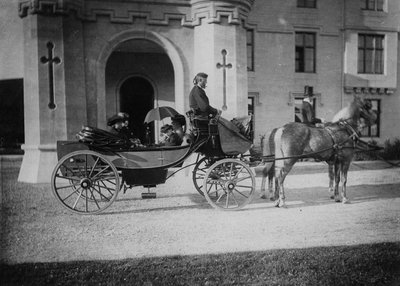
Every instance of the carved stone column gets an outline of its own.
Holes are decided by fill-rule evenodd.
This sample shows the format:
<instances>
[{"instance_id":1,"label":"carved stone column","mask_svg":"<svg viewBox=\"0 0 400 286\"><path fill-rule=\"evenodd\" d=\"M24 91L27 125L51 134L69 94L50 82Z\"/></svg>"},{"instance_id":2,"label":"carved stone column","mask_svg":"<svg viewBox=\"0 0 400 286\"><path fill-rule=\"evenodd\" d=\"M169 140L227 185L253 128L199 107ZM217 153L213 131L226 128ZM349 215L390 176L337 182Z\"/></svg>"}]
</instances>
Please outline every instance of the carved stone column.
<instances>
[{"instance_id":1,"label":"carved stone column","mask_svg":"<svg viewBox=\"0 0 400 286\"><path fill-rule=\"evenodd\" d=\"M79 25L80 21L71 15L64 17L70 11L64 1L33 1L20 1L19 12L23 22L24 36L24 96L25 130L25 143L22 147L24 155L18 179L22 182L36 183L49 182L52 171L57 162L56 147L56 140L72 139L79 128L86 120L86 106L84 92L84 84L83 53L79 49ZM65 34L65 26L74 29L74 39ZM68 25L64 25L67 20ZM75 1L75 5L79 2ZM74 120L70 120L73 116Z\"/></svg>"},{"instance_id":2,"label":"carved stone column","mask_svg":"<svg viewBox=\"0 0 400 286\"><path fill-rule=\"evenodd\" d=\"M213 106L222 110L224 105L224 100L223 91L226 90L226 109L223 113L223 116L228 118L247 115L247 95L248 91L247 74L246 37L246 31L241 23L246 20L254 1L247 0L237 1L216 1L192 0L192 17L194 28L194 75L198 72L204 72L209 74L207 93ZM224 70L222 65L225 57L225 64L233 65ZM226 77L224 80L224 72Z\"/></svg>"}]
</instances>

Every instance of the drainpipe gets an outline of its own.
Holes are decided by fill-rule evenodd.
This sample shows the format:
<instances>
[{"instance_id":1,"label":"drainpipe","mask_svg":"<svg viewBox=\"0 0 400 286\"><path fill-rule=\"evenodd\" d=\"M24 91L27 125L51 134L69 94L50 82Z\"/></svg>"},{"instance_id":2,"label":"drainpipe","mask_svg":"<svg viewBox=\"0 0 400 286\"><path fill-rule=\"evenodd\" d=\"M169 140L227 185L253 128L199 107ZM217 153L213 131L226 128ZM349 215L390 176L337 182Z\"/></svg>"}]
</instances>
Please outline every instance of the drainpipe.
<instances>
[{"instance_id":1,"label":"drainpipe","mask_svg":"<svg viewBox=\"0 0 400 286\"><path fill-rule=\"evenodd\" d=\"M341 21L342 39L342 56L341 75L341 90L340 94L341 98L341 104L340 109L342 109L344 105L344 88L345 76L344 72L345 60L345 55L346 35L345 27L346 21L345 19L346 15L346 0L342 0L342 17Z\"/></svg>"}]
</instances>

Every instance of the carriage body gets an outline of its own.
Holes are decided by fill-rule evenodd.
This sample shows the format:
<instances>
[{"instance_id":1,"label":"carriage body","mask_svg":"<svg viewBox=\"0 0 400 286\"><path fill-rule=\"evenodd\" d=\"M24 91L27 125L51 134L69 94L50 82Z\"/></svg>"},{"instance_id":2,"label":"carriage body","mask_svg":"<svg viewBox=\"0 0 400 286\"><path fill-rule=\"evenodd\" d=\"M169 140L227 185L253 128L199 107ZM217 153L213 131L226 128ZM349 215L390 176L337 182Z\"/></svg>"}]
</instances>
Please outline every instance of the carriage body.
<instances>
[{"instance_id":1,"label":"carriage body","mask_svg":"<svg viewBox=\"0 0 400 286\"><path fill-rule=\"evenodd\" d=\"M250 141L240 138L221 138L221 130L216 119L209 122L193 122L193 139L190 145L182 146L167 146L129 147L101 142L101 144L93 144L89 142L71 141L57 141L57 147L58 163L52 174L52 190L56 197L67 209L76 213L85 214L99 213L107 208L116 198L119 191L136 186L153 187L166 182L169 168L180 167L188 156L194 153L202 154L202 160L198 155L193 174L193 181L196 188L214 207L219 208L222 192L226 198L227 193L221 191L220 187L231 188L228 193L232 193L233 187L243 169L247 170L245 176L251 180L251 194L255 191L254 176L248 167L236 157L250 148ZM211 185L216 191L216 197L212 198L202 190L210 188ZM237 204L233 209L241 208L250 201L252 196L248 196L244 203ZM106 131L92 128L96 132L101 133L102 139L107 138ZM228 204L224 203L222 209L227 209ZM225 137L228 131L224 130L222 132ZM232 172L228 177L227 172Z\"/></svg>"}]
</instances>

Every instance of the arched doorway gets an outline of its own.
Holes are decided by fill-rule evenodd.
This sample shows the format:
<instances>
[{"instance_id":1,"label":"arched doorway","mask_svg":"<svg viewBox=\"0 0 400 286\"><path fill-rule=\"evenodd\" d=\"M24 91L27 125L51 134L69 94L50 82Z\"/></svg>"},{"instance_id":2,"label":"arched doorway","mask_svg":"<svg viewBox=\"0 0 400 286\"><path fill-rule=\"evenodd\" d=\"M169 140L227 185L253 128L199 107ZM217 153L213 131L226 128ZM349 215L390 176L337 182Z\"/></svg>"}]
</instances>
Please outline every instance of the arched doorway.
<instances>
[{"instance_id":1,"label":"arched doorway","mask_svg":"<svg viewBox=\"0 0 400 286\"><path fill-rule=\"evenodd\" d=\"M145 78L138 76L134 76L125 80L120 87L120 110L129 114L130 118L130 128L134 135L141 140L142 143L148 143L146 139L146 126L144 123L145 116L150 109L154 108L154 89L150 82ZM154 142L154 128L153 123L149 125L150 130L151 142Z\"/></svg>"}]
</instances>

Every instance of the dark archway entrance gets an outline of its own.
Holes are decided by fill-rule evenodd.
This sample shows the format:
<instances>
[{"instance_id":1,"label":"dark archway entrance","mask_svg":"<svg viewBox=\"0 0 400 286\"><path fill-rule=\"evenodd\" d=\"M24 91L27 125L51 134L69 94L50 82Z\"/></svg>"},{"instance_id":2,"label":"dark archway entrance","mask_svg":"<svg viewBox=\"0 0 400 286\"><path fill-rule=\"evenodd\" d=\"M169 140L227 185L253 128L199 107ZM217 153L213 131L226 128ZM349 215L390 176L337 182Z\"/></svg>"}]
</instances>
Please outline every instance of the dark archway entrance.
<instances>
[{"instance_id":1,"label":"dark archway entrance","mask_svg":"<svg viewBox=\"0 0 400 286\"><path fill-rule=\"evenodd\" d=\"M145 116L150 109L154 108L154 91L153 87L150 82L146 79L138 76L133 76L124 81L120 88L120 110L129 114L130 118L130 128L134 135L141 140L142 143L146 143L146 127L144 123ZM151 123L150 130L151 142L154 142L154 127Z\"/></svg>"}]
</instances>

